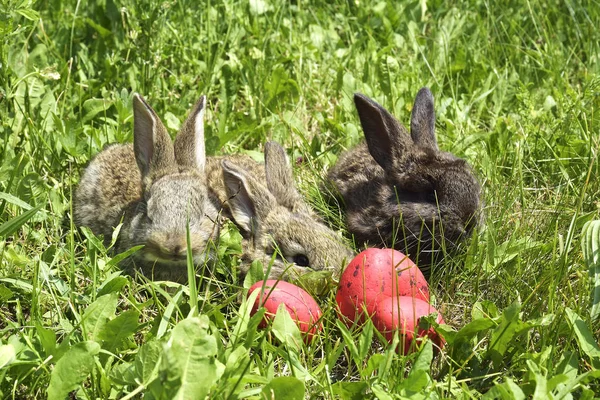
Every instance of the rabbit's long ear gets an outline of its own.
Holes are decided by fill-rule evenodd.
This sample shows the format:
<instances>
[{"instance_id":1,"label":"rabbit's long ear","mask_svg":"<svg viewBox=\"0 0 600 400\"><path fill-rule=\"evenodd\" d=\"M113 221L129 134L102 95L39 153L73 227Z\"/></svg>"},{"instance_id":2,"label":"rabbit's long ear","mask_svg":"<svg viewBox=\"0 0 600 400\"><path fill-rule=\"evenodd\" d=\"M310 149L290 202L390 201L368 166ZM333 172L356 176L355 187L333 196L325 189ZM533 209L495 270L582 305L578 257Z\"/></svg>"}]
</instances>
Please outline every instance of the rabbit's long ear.
<instances>
[{"instance_id":1,"label":"rabbit's long ear","mask_svg":"<svg viewBox=\"0 0 600 400\"><path fill-rule=\"evenodd\" d=\"M411 141L405 128L383 107L373 100L357 92L354 96L354 100L365 136L369 151L372 156L379 165L385 170L392 168L396 160L404 154L410 145Z\"/></svg>"},{"instance_id":2,"label":"rabbit's long ear","mask_svg":"<svg viewBox=\"0 0 600 400\"><path fill-rule=\"evenodd\" d=\"M265 167L267 186L269 190L275 198L278 204L291 209L298 203L303 200L296 189L293 177L292 169L287 156L283 147L276 142L270 141L265 144Z\"/></svg>"},{"instance_id":3,"label":"rabbit's long ear","mask_svg":"<svg viewBox=\"0 0 600 400\"><path fill-rule=\"evenodd\" d=\"M204 129L204 120L206 105L206 96L202 96L194 107L192 111L184 123L174 142L175 157L177 162L180 166L185 166L194 167L203 170L206 163Z\"/></svg>"},{"instance_id":4,"label":"rabbit's long ear","mask_svg":"<svg viewBox=\"0 0 600 400\"><path fill-rule=\"evenodd\" d=\"M268 190L246 171L225 159L222 163L223 175L229 206L234 222L242 229L248 232L255 232L262 219L265 217L276 207L277 203L275 199Z\"/></svg>"},{"instance_id":5,"label":"rabbit's long ear","mask_svg":"<svg viewBox=\"0 0 600 400\"><path fill-rule=\"evenodd\" d=\"M137 163L141 173L143 180L156 174L160 171L171 169L175 163L173 148L171 140L166 129L155 112L146 102L141 95L135 93L133 99L134 121L134 151Z\"/></svg>"},{"instance_id":6,"label":"rabbit's long ear","mask_svg":"<svg viewBox=\"0 0 600 400\"><path fill-rule=\"evenodd\" d=\"M424 147L430 148L434 150L438 150L435 134L435 118L434 101L432 93L428 88L425 87L420 89L415 99L411 117L411 136L415 144Z\"/></svg>"}]
</instances>

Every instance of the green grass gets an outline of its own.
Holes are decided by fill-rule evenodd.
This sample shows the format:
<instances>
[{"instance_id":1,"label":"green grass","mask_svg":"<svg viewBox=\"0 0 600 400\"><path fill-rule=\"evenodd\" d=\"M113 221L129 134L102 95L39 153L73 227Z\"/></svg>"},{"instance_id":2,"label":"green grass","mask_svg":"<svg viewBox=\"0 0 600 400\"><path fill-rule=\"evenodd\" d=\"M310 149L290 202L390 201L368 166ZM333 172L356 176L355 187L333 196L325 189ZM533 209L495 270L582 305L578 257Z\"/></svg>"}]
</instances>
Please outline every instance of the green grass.
<instances>
[{"instance_id":1,"label":"green grass","mask_svg":"<svg viewBox=\"0 0 600 400\"><path fill-rule=\"evenodd\" d=\"M600 301L600 237L597 223L600 206L600 4L596 1L492 1L316 2L265 0L210 2L175 1L161 2L37 2L2 0L0 23L0 393L2 398L63 398L74 389L76 398L172 398L177 391L181 398L258 398L264 393L311 398L591 398L600 393L599 305ZM265 140L280 141L293 159L304 157L295 170L299 187L334 227L344 229L339 210L325 202L316 188L340 153L361 141L362 134L351 96L358 90L380 101L406 125L415 95L421 86L430 86L435 97L439 146L470 161L485 190L485 222L465 250L430 278L435 304L451 327L441 327L449 344L436 355L429 344L407 358L380 344L370 325L353 333L336 322L333 292L318 299L324 312L324 333L307 347L294 340L297 333L282 319L269 331L256 329L259 317L248 318L247 303L239 304L235 267L240 238L229 228L223 233L215 279L198 286L199 295L191 302L187 286L165 286L124 277L97 237L72 230L70 200L81 169L107 143L132 141L132 94L142 92L173 134L201 94L207 94L207 152L214 155L260 149Z\"/></svg>"}]
</instances>

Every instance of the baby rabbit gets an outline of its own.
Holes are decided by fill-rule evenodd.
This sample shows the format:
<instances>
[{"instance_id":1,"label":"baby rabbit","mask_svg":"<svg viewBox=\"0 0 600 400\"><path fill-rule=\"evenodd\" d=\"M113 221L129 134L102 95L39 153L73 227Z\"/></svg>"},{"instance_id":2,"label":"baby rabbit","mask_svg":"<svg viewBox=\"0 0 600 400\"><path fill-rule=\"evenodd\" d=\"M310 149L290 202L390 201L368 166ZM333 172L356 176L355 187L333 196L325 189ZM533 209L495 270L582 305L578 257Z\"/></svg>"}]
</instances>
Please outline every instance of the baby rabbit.
<instances>
[{"instance_id":1,"label":"baby rabbit","mask_svg":"<svg viewBox=\"0 0 600 400\"><path fill-rule=\"evenodd\" d=\"M247 156L210 157L207 161L207 178L210 186L224 209L224 214L238 226L244 238L241 271L242 276L246 274L253 260L261 260L269 279L279 279L290 280L308 272L326 270L338 275L352 257L352 251L342 241L337 234L322 223L296 190L293 179L292 169L284 149L274 141L265 144L265 165L259 164ZM277 254L272 266L271 261L273 254Z\"/></svg>"},{"instance_id":2,"label":"baby rabbit","mask_svg":"<svg viewBox=\"0 0 600 400\"><path fill-rule=\"evenodd\" d=\"M218 212L206 186L205 167L204 128L203 123L206 99L202 97L183 125L173 144L166 129L155 112L138 93L133 97L134 121L134 144L114 144L107 147L95 157L84 171L74 197L74 221L77 226L88 226L96 236L102 234L108 245L114 228L122 221L123 225L114 250L119 253L139 244L145 246L122 262L123 268L131 274L135 268L151 279L184 282L187 278L187 250L186 229L189 225L190 242L194 263L199 269L212 259L212 241L218 239L219 229L217 222Z\"/></svg>"},{"instance_id":3,"label":"baby rabbit","mask_svg":"<svg viewBox=\"0 0 600 400\"><path fill-rule=\"evenodd\" d=\"M367 142L343 154L328 174L328 180L340 194L345 204L348 228L358 242L374 246L393 247L406 253L428 274L428 269L441 253L455 249L459 242L469 236L477 223L480 206L480 186L466 161L438 149L435 133L435 117L433 96L428 88L422 88L417 94L411 116L410 134L389 112L376 102L361 94L354 94L354 100Z\"/></svg>"}]
</instances>

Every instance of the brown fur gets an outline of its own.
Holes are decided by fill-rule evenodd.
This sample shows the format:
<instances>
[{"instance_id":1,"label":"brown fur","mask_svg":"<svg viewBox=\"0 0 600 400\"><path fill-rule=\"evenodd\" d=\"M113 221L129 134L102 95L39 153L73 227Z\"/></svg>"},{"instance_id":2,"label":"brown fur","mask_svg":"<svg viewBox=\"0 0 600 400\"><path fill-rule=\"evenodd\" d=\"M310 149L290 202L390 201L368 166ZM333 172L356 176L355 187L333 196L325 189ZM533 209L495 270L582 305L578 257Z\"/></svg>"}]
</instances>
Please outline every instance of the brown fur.
<instances>
[{"instance_id":1,"label":"brown fur","mask_svg":"<svg viewBox=\"0 0 600 400\"><path fill-rule=\"evenodd\" d=\"M268 278L289 280L311 271L331 271L335 276L339 273L352 256L352 252L348 246L344 244L340 237L319 220L297 191L293 182L292 169L283 148L275 142L268 142L265 147L265 164L260 164L246 156L233 156L209 158L207 165L207 177L209 185L216 195L224 212L240 229L244 237L241 271L245 275L253 261L258 260L262 263ZM271 262L274 254L276 258Z\"/></svg>"},{"instance_id":2,"label":"brown fur","mask_svg":"<svg viewBox=\"0 0 600 400\"><path fill-rule=\"evenodd\" d=\"M209 197L204 172L204 148L194 146L199 141L204 141L202 123L203 112L205 101L204 96L189 117L176 140L177 153L164 126L154 111L137 93L134 97L134 144L110 145L93 159L83 173L74 197L74 219L77 226L88 226L96 235L104 235L105 243L109 244L114 228L122 221L123 225L115 247L116 254L125 251L136 245L145 246L122 262L122 266L131 273L135 268L151 279L185 281L187 277L187 246L186 231L189 223L192 254L197 268L204 268L205 264L213 258L211 242L218 238L217 210Z\"/></svg>"},{"instance_id":3,"label":"brown fur","mask_svg":"<svg viewBox=\"0 0 600 400\"><path fill-rule=\"evenodd\" d=\"M412 113L410 134L388 111L372 100L360 94L355 94L355 102L367 141L344 154L328 174L328 179L342 198L346 209L348 228L358 243L374 246L392 247L405 252L427 273L430 266L444 250L451 251L470 235L477 222L480 205L480 186L467 163L451 154L438 149L435 134L435 116L432 95L428 88L422 88L417 95Z\"/></svg>"}]
</instances>

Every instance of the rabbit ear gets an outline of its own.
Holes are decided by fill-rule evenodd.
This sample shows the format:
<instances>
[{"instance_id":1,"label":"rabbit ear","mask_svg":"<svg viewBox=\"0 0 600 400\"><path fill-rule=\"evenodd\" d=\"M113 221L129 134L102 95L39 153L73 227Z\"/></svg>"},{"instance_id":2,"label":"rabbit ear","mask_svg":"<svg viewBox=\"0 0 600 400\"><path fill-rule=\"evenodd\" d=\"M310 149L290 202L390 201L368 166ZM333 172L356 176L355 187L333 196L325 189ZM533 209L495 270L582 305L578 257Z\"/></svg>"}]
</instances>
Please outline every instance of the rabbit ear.
<instances>
[{"instance_id":1,"label":"rabbit ear","mask_svg":"<svg viewBox=\"0 0 600 400\"><path fill-rule=\"evenodd\" d=\"M438 150L435 134L435 118L434 101L432 93L428 88L424 87L418 93L415 99L411 117L411 136L415 144L424 147L430 148L434 150Z\"/></svg>"},{"instance_id":2,"label":"rabbit ear","mask_svg":"<svg viewBox=\"0 0 600 400\"><path fill-rule=\"evenodd\" d=\"M137 163L143 180L163 170L172 168L175 164L173 148L171 141L166 129L152 108L146 102L141 95L135 93L133 99L134 121L134 151Z\"/></svg>"},{"instance_id":3,"label":"rabbit ear","mask_svg":"<svg viewBox=\"0 0 600 400\"><path fill-rule=\"evenodd\" d=\"M204 120L206 104L206 96L202 96L195 106L182 127L175 140L174 145L175 155L177 163L181 166L185 166L194 167L203 170L206 163L204 129Z\"/></svg>"},{"instance_id":4,"label":"rabbit ear","mask_svg":"<svg viewBox=\"0 0 600 400\"><path fill-rule=\"evenodd\" d=\"M255 232L260 220L268 215L270 211L276 207L277 203L275 199L268 190L246 171L225 159L222 163L223 175L230 210L232 214L232 218L239 227L248 232Z\"/></svg>"},{"instance_id":5,"label":"rabbit ear","mask_svg":"<svg viewBox=\"0 0 600 400\"><path fill-rule=\"evenodd\" d=\"M410 145L410 141L405 128L384 108L376 102L361 94L356 92L354 99L366 140L370 154L380 166L386 170L392 167L397 158L404 154Z\"/></svg>"},{"instance_id":6,"label":"rabbit ear","mask_svg":"<svg viewBox=\"0 0 600 400\"><path fill-rule=\"evenodd\" d=\"M283 147L276 142L270 141L265 144L265 167L267 186L269 190L275 198L278 204L291 209L301 198L295 187L292 170L290 163Z\"/></svg>"}]
</instances>

